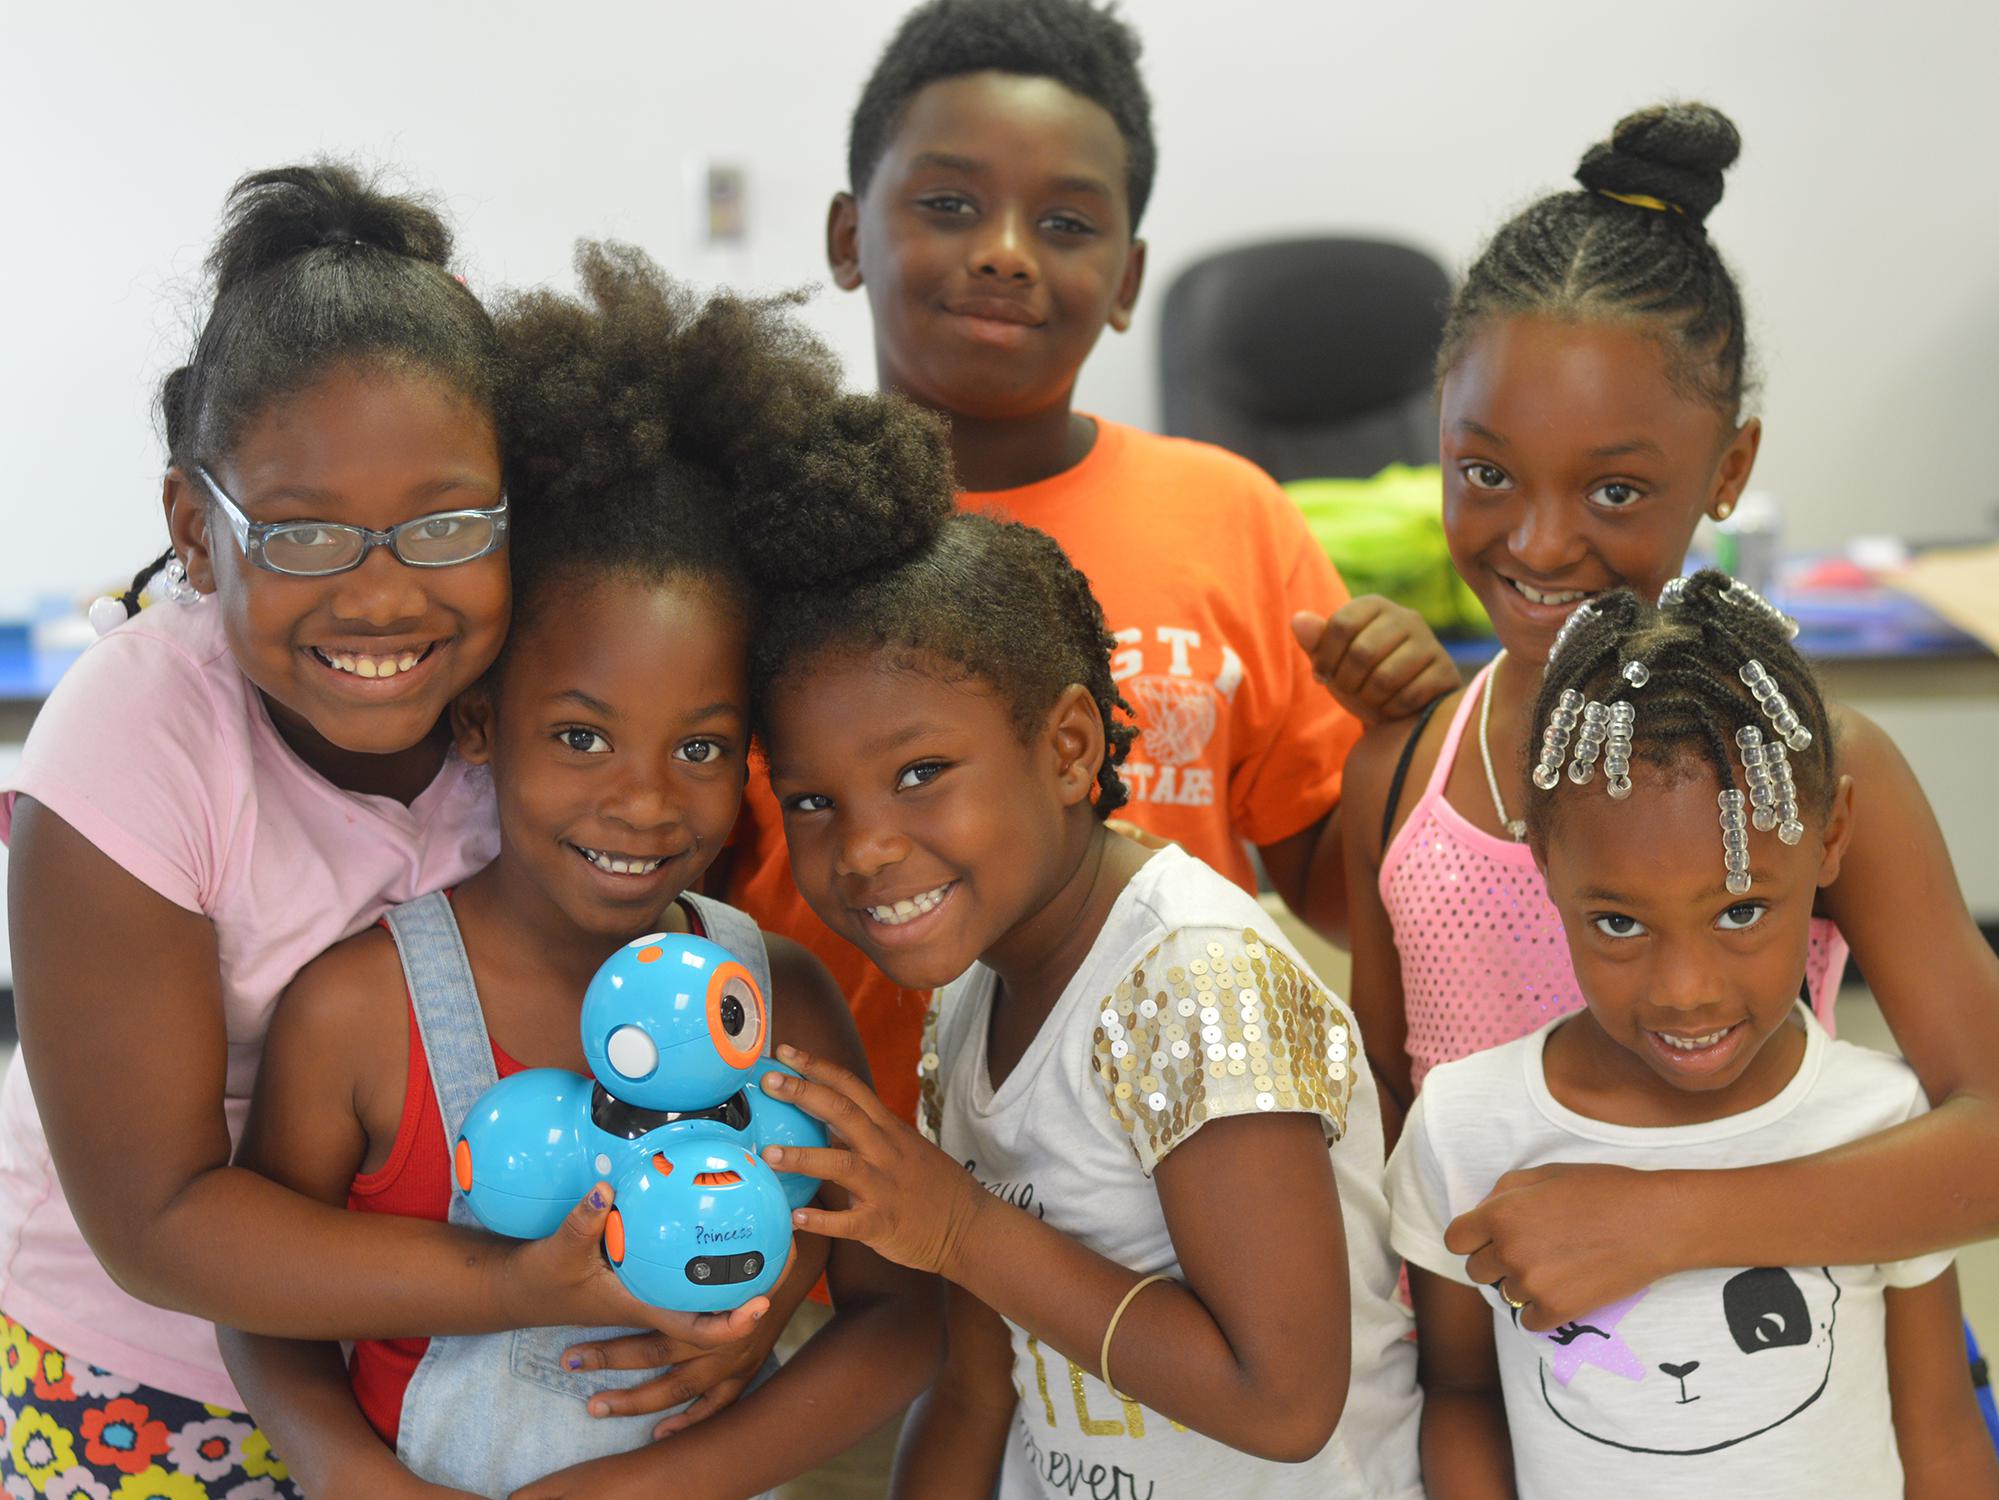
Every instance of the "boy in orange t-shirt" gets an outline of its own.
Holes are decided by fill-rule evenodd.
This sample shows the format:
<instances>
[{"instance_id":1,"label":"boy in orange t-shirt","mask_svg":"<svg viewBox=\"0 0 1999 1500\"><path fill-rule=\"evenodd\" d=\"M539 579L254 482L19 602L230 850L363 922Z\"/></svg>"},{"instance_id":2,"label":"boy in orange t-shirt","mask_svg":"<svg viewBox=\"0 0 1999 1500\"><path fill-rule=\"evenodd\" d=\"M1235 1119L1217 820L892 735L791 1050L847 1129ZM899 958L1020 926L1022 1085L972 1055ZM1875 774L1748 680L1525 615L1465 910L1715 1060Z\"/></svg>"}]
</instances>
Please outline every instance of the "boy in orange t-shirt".
<instances>
[{"instance_id":1,"label":"boy in orange t-shirt","mask_svg":"<svg viewBox=\"0 0 1999 1500\"><path fill-rule=\"evenodd\" d=\"M1134 233L1150 189L1155 154L1135 35L1118 19L1084 0L933 0L906 17L865 87L851 126L850 183L831 205L827 249L836 284L869 292L880 384L947 416L963 505L1019 520L1050 533L1089 579L1119 645L1113 671L1142 733L1123 772L1132 794L1124 816L1148 834L1174 841L1252 890L1251 843L1276 888L1298 915L1329 936L1343 933L1346 904L1337 812L1344 759L1366 720L1407 714L1457 684L1457 673L1418 616L1378 598L1352 601L1287 495L1255 465L1210 445L1154 436L1072 410L1076 375L1104 328L1127 329L1142 277L1145 245ZM899 990L810 912L792 884L777 804L761 767L752 775L726 885L729 900L821 957L846 990L883 1100L913 1116L925 995Z\"/></svg>"}]
</instances>

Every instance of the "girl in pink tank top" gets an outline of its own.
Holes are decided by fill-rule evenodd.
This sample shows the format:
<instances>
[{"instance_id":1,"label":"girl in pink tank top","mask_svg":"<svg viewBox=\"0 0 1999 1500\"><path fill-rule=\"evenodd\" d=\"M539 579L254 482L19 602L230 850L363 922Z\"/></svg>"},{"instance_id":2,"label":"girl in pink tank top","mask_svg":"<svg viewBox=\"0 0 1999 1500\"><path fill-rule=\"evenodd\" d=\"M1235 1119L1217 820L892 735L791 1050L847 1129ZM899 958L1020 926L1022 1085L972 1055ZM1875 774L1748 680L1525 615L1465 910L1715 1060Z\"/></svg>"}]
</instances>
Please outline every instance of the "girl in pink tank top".
<instances>
[{"instance_id":1,"label":"girl in pink tank top","mask_svg":"<svg viewBox=\"0 0 1999 1500\"><path fill-rule=\"evenodd\" d=\"M1631 114L1578 167L1579 190L1545 197L1504 225L1470 270L1449 314L1438 365L1445 527L1455 566L1489 611L1504 651L1436 720L1371 730L1348 760L1344 796L1354 961L1351 999L1387 1099L1405 1106L1428 1067L1525 1034L1580 1004L1567 945L1524 837L1530 708L1557 634L1584 600L1626 587L1651 600L1679 573L1697 521L1728 516L1748 482L1761 440L1760 421L1744 415L1747 355L1741 296L1703 227L1741 143L1732 123L1707 105L1674 105ZM1900 1260L1999 1232L1999 963L1966 914L1935 818L1902 757L1874 724L1836 705L1830 713L1842 770L1854 781L1858 829L1839 875L1817 899L1806 988L1827 1023L1849 943L1936 1111L1822 1157L1701 1174L1555 1165L1509 1174L1451 1229L1451 1246L1540 1289L1527 1323L1544 1329L1635 1293L1661 1276L1690 1268Z\"/></svg>"}]
</instances>

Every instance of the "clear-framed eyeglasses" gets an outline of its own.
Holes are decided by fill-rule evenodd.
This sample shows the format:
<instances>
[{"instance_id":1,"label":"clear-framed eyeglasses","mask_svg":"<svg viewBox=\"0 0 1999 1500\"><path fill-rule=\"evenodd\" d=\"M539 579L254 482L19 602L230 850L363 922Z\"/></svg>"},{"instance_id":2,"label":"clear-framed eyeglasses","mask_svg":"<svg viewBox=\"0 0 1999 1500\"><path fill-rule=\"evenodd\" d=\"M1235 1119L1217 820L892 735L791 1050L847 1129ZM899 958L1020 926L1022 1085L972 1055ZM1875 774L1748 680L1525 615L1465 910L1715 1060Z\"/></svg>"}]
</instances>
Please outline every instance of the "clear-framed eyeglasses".
<instances>
[{"instance_id":1,"label":"clear-framed eyeglasses","mask_svg":"<svg viewBox=\"0 0 1999 1500\"><path fill-rule=\"evenodd\" d=\"M304 521L253 523L202 465L194 469L227 517L236 540L250 562L269 571L289 576L318 577L341 573L359 566L374 548L386 545L401 563L415 568L441 568L469 562L491 553L503 543L507 528L507 501L504 494L493 508L444 511L417 517L384 531L332 522Z\"/></svg>"}]
</instances>

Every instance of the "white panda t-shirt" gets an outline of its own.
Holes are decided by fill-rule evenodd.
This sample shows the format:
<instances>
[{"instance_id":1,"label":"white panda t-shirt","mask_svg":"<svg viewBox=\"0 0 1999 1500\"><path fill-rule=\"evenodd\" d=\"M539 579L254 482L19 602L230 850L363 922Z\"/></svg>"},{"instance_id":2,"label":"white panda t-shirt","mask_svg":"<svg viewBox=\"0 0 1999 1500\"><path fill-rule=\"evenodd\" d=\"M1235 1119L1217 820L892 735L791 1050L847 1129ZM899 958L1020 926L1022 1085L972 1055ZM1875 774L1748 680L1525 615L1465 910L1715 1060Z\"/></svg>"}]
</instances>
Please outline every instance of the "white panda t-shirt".
<instances>
[{"instance_id":1,"label":"white panda t-shirt","mask_svg":"<svg viewBox=\"0 0 1999 1500\"><path fill-rule=\"evenodd\" d=\"M1851 1500L1900 1500L1905 1490L1890 1415L1884 1336L1884 1290L1921 1285L1945 1271L1954 1257L1946 1252L1889 1265L1702 1270L1678 1274L1547 1334L1526 1331L1493 1288L1480 1288L1492 1309L1505 1405L1521 1498L1616 1494L1626 1500L1704 1495L1736 1500L1821 1495ZM1547 1088L1542 1049L1559 1019L1528 1037L1434 1069L1409 1116L1389 1169L1393 1245L1414 1265L1469 1286L1464 1260L1444 1248L1444 1228L1510 1170L1549 1163L1592 1162L1647 1169L1720 1169L1796 1158L1879 1132L1928 1108L1915 1074L1902 1060L1829 1039L1807 1009L1798 1008L1808 1041L1799 1071L1778 1095L1756 1109L1700 1125L1664 1128L1621 1127L1582 1116L1559 1103Z\"/></svg>"},{"instance_id":2,"label":"white panda t-shirt","mask_svg":"<svg viewBox=\"0 0 1999 1500\"><path fill-rule=\"evenodd\" d=\"M1379 1102L1350 1012L1319 983L1250 894L1175 846L1154 854L1118 897L1097 940L1025 1053L997 1090L991 1087L986 1044L996 976L981 964L937 994L921 1059L919 1124L989 1190L1134 1272L1180 1274L1152 1174L1159 1161L1209 1121L1262 1110L1318 1113L1326 1128L1345 1230L1352 1326L1350 1383L1342 1418L1327 1448L1305 1464L1272 1463L1230 1449L1107 1390L1098 1376L1010 1324L1018 1405L998 1492L999 1500L1221 1500L1421 1500L1417 1445L1421 1406L1407 1312L1393 1300L1398 1266L1388 1247ZM1238 1188L1249 1207L1242 1232L1286 1206Z\"/></svg>"}]
</instances>

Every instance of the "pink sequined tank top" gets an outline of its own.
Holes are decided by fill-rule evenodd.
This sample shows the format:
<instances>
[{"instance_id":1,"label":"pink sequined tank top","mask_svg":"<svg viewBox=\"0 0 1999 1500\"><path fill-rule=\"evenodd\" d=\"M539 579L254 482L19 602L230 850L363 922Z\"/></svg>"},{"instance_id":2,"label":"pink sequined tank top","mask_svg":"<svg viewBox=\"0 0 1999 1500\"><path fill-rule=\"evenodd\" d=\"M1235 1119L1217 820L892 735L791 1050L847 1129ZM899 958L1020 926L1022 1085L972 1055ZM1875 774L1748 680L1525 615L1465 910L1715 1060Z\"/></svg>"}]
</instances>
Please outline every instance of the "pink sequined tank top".
<instances>
[{"instance_id":1,"label":"pink sequined tank top","mask_svg":"<svg viewBox=\"0 0 1999 1500\"><path fill-rule=\"evenodd\" d=\"M1464 734L1493 670L1489 664L1473 679L1454 714L1430 779L1385 853L1378 886L1399 950L1413 1081L1418 1088L1431 1067L1528 1035L1553 1018L1582 1008L1562 925L1527 845L1495 836L1475 826L1448 803L1444 792ZM1848 950L1835 924L1825 918L1812 919L1806 977L1813 1010L1830 1035L1833 1029L1833 1009Z\"/></svg>"}]
</instances>

